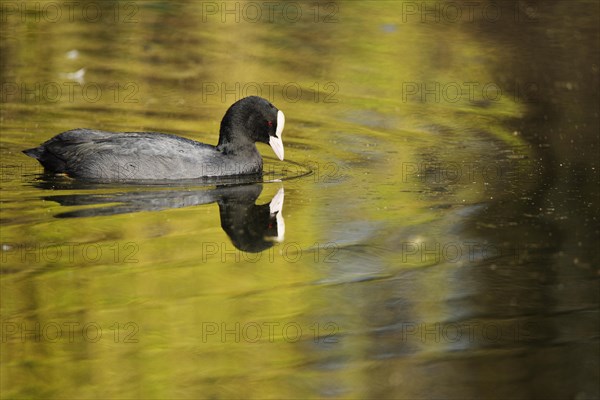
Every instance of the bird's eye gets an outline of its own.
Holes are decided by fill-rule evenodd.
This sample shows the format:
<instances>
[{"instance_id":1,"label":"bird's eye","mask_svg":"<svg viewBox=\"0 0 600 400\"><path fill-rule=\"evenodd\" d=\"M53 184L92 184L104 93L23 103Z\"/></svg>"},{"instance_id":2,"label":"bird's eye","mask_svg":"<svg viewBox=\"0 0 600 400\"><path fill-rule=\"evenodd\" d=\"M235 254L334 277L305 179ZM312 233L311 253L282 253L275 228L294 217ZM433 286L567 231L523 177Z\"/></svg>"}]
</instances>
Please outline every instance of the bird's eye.
<instances>
[{"instance_id":1,"label":"bird's eye","mask_svg":"<svg viewBox=\"0 0 600 400\"><path fill-rule=\"evenodd\" d=\"M271 121L267 121L267 126L272 127L273 126L273 122Z\"/></svg>"}]
</instances>

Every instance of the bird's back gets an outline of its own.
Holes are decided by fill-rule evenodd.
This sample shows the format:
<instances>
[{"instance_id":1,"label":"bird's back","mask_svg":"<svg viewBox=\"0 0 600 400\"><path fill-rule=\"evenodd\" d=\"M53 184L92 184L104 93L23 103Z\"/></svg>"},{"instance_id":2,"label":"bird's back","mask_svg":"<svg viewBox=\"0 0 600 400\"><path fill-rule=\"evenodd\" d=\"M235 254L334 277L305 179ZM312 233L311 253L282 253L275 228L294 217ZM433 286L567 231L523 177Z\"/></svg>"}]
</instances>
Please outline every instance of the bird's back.
<instances>
[{"instance_id":1,"label":"bird's back","mask_svg":"<svg viewBox=\"0 0 600 400\"><path fill-rule=\"evenodd\" d=\"M101 180L180 179L193 179L198 177L232 175L228 170L230 166L228 160L213 146L169 134L149 132L111 132L87 129L76 129L61 133L36 148L25 150L24 153L38 160L48 172L65 173L71 177ZM257 166L246 165L246 169L256 170Z\"/></svg>"}]
</instances>

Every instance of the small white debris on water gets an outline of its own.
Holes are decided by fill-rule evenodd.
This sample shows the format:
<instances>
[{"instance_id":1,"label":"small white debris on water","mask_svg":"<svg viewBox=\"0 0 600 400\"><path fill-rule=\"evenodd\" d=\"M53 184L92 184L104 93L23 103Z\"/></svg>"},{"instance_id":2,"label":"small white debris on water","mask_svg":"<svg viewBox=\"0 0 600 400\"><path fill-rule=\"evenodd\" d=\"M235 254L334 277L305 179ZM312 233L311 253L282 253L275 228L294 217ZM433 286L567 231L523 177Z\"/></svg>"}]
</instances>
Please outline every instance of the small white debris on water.
<instances>
[{"instance_id":1,"label":"small white debris on water","mask_svg":"<svg viewBox=\"0 0 600 400\"><path fill-rule=\"evenodd\" d=\"M79 53L78 50L74 49L72 50L67 52L66 55L67 58L73 60L78 58L79 57Z\"/></svg>"}]
</instances>

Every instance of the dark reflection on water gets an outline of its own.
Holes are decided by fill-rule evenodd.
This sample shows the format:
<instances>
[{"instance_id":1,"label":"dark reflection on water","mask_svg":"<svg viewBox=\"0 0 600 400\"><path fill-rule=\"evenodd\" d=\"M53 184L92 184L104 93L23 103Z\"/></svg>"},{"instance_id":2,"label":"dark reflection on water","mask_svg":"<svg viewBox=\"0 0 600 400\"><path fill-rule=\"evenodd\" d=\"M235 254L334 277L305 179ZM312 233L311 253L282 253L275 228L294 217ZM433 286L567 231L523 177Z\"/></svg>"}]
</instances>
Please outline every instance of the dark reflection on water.
<instances>
[{"instance_id":1,"label":"dark reflection on water","mask_svg":"<svg viewBox=\"0 0 600 400\"><path fill-rule=\"evenodd\" d=\"M213 189L208 188L201 190L172 190L114 193L110 194L82 194L45 196L45 200L53 201L67 207L96 205L110 203L118 203L110 206L89 208L71 211L61 212L55 215L56 218L80 218L102 216L107 216L145 211L155 211L217 203L220 211L221 226L236 247L240 250L254 253L263 251L273 246L274 242L279 242L284 239L285 227L282 211L284 200L284 192L282 187L269 203L261 205L255 204L262 190L262 185L258 184L219 186ZM84 183L80 184L79 188L85 187Z\"/></svg>"}]
</instances>

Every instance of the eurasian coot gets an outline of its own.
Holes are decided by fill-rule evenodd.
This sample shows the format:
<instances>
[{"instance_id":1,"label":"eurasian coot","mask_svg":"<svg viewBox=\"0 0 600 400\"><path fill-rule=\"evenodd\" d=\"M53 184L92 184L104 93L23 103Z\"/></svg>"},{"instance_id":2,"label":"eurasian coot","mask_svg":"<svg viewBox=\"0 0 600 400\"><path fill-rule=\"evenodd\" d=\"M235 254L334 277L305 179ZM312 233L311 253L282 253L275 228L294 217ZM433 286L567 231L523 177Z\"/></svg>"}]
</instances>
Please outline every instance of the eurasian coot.
<instances>
[{"instance_id":1,"label":"eurasian coot","mask_svg":"<svg viewBox=\"0 0 600 400\"><path fill-rule=\"evenodd\" d=\"M285 119L284 114L267 100L257 96L251 96L237 101L227 111L221 122L219 139L217 147L169 134L150 132L111 132L88 129L75 129L61 133L36 148L24 150L25 154L38 160L44 167L47 172L62 173L74 178L98 180L168 180L255 174L261 174L263 161L254 143L261 142L270 145L279 159L283 161L284 155L282 136Z\"/></svg>"}]
</instances>

